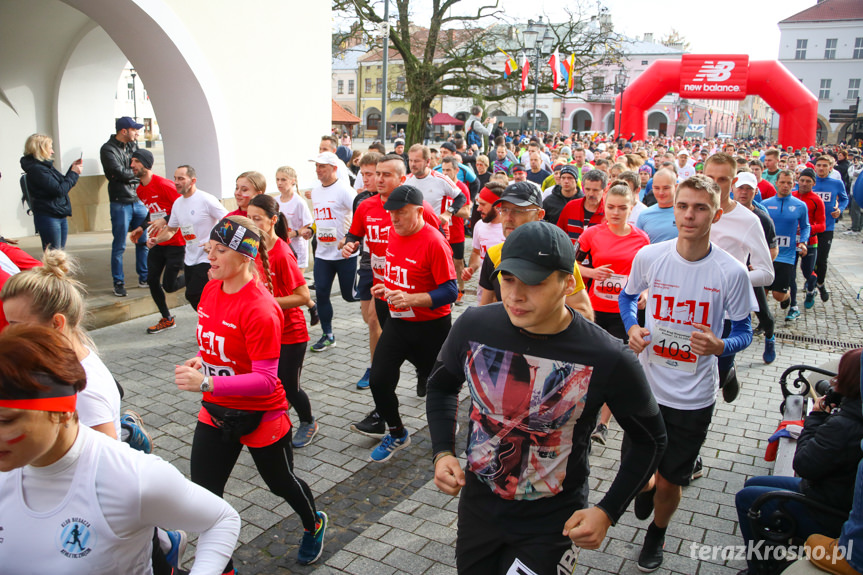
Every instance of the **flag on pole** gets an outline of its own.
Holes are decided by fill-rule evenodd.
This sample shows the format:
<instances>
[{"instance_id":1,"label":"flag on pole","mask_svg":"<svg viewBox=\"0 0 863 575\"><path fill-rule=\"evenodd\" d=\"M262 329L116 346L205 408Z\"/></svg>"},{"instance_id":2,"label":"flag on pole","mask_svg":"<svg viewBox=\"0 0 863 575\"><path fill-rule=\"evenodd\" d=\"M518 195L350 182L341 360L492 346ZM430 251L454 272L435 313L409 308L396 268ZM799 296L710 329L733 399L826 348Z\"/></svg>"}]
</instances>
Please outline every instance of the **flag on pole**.
<instances>
[{"instance_id":1,"label":"flag on pole","mask_svg":"<svg viewBox=\"0 0 863 575\"><path fill-rule=\"evenodd\" d=\"M557 89L560 82L561 67L559 53L556 47L550 58L548 62L552 70L552 85L553 89Z\"/></svg>"},{"instance_id":2,"label":"flag on pole","mask_svg":"<svg viewBox=\"0 0 863 575\"><path fill-rule=\"evenodd\" d=\"M525 91L527 88L528 79L529 75L530 63L528 59L526 52L522 57L522 64L521 68L522 72L521 83L521 91Z\"/></svg>"},{"instance_id":3,"label":"flag on pole","mask_svg":"<svg viewBox=\"0 0 863 575\"><path fill-rule=\"evenodd\" d=\"M506 52L499 48L506 58L504 70L504 78L506 78L511 74L518 70L518 66L516 60Z\"/></svg>"},{"instance_id":4,"label":"flag on pole","mask_svg":"<svg viewBox=\"0 0 863 575\"><path fill-rule=\"evenodd\" d=\"M573 52L569 58L565 61L568 73L568 92L575 92L574 76L575 77L574 69L575 63L575 56Z\"/></svg>"}]
</instances>

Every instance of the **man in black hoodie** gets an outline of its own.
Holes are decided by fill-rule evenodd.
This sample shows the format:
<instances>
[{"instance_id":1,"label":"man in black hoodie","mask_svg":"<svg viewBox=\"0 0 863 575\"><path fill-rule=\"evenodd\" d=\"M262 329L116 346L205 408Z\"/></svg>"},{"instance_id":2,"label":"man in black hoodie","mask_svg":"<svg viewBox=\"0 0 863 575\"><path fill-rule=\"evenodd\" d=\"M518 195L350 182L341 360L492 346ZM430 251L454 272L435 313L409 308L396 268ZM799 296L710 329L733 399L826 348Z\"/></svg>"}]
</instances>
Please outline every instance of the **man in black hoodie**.
<instances>
[{"instance_id":1,"label":"man in black hoodie","mask_svg":"<svg viewBox=\"0 0 863 575\"><path fill-rule=\"evenodd\" d=\"M557 180L559 183L553 188L551 193L544 199L542 208L545 210L545 220L556 225L561 212L566 204L571 200L578 199L585 196L580 189L578 179L578 171L576 167L572 165L564 165L559 171Z\"/></svg>"},{"instance_id":2,"label":"man in black hoodie","mask_svg":"<svg viewBox=\"0 0 863 575\"><path fill-rule=\"evenodd\" d=\"M113 238L111 256L111 270L113 281L113 294L118 297L126 297L123 265L123 255L128 232L139 227L144 228L148 213L146 208L138 198L135 191L140 182L130 166L131 155L137 150L138 131L145 126L124 115L115 122L116 133L100 148L100 158L104 173L108 181L108 188ZM136 270L139 280L138 287L148 288L148 280L146 235L142 234L136 239Z\"/></svg>"}]
</instances>

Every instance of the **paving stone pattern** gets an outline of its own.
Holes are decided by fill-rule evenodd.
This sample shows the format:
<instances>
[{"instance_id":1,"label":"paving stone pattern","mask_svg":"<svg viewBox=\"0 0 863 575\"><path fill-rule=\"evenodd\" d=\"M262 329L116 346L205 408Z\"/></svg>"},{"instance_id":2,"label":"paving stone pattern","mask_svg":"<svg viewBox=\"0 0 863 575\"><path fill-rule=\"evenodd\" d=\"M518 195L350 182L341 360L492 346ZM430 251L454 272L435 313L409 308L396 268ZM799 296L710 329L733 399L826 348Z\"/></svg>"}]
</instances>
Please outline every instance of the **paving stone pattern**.
<instances>
[{"instance_id":1,"label":"paving stone pattern","mask_svg":"<svg viewBox=\"0 0 863 575\"><path fill-rule=\"evenodd\" d=\"M412 445L382 465L367 461L376 441L349 431L350 424L363 418L372 407L371 392L356 390L355 384L369 363L366 333L357 305L334 299L336 347L320 354L307 352L302 379L321 429L310 447L295 451L295 467L316 495L318 508L329 513L330 523L324 554L315 566L299 567L295 559L302 528L290 505L270 493L257 473L247 452L243 452L227 486L225 498L238 510L244 522L234 560L240 574L341 573L363 575L455 573L456 499L438 492L432 481L431 455L423 399L416 397L413 367L404 366L398 393L405 424L412 434ZM793 364L819 365L839 358L841 349L778 340L776 362L768 366L762 362L763 338L757 337L748 350L738 355L737 367L742 389L735 404L717 403L713 423L702 451L706 474L684 490L683 499L668 531L665 562L659 573L734 575L746 565L738 561L698 561L689 557L692 545L730 545L741 543L733 496L749 476L768 474L772 466L763 460L767 439L777 426L781 396L777 382L783 370ZM178 328L156 335L145 335L145 328L159 320L153 315L92 332L101 355L126 392L124 407L140 412L156 444L155 452L188 476L192 436L200 403L197 395L178 391L173 383L173 366L196 354L194 312L186 305L176 310ZM784 325L784 314L775 303L779 331L851 342L863 342L863 303L855 298L860 277L848 277L860 268L860 238L837 237L836 257L849 271L844 278L834 271L827 279L832 296L827 305L819 301L793 325ZM597 551L582 550L576 574L638 573L635 561L648 524L627 511ZM616 474L622 433L613 420L607 446L594 446L591 456L590 501L598 501ZM462 392L460 447L464 445L467 398ZM185 564L190 567L195 547L190 544ZM312 342L320 336L320 328L311 328Z\"/></svg>"}]
</instances>

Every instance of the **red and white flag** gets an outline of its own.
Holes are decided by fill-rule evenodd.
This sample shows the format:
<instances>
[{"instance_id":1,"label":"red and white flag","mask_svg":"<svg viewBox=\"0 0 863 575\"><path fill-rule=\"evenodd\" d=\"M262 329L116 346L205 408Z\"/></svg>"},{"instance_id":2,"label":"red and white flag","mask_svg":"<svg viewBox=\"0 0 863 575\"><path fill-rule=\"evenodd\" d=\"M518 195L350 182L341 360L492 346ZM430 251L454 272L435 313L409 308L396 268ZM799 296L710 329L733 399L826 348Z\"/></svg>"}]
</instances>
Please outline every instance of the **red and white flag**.
<instances>
[{"instance_id":1,"label":"red and white flag","mask_svg":"<svg viewBox=\"0 0 863 575\"><path fill-rule=\"evenodd\" d=\"M555 91L560 83L561 67L561 63L557 47L550 57L548 62L552 70L552 80L553 88Z\"/></svg>"},{"instance_id":2,"label":"red and white flag","mask_svg":"<svg viewBox=\"0 0 863 575\"><path fill-rule=\"evenodd\" d=\"M525 91L527 88L530 66L529 60L526 54L522 54L522 66L521 87L521 91Z\"/></svg>"}]
</instances>

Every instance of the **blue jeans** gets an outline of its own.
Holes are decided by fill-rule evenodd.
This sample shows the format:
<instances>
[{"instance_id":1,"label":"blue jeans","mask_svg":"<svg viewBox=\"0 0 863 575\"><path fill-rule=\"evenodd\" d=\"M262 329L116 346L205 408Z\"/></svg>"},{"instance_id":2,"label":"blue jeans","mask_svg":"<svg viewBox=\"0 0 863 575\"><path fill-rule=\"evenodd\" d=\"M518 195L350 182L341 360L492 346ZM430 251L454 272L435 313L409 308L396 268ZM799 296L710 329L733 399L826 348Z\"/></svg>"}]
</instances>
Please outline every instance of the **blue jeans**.
<instances>
[{"instance_id":1,"label":"blue jeans","mask_svg":"<svg viewBox=\"0 0 863 575\"><path fill-rule=\"evenodd\" d=\"M112 224L112 233L113 237L111 259L111 271L114 284L124 284L123 256L125 248L127 234L133 229L145 225L148 213L146 208L139 200L134 203L128 204L116 202L110 202L110 213ZM147 263L148 248L146 246L146 233L143 233L136 245L136 270L140 283L146 283L148 278Z\"/></svg>"},{"instance_id":2,"label":"blue jeans","mask_svg":"<svg viewBox=\"0 0 863 575\"><path fill-rule=\"evenodd\" d=\"M778 491L787 491L800 493L800 485L801 479L797 477L771 476L756 476L746 481L744 488L737 492L735 500L741 534L746 545L753 539L752 527L747 512L758 497L766 493ZM809 509L799 504L785 501L784 506L797 520L797 530L795 535L805 540L811 534L823 532L823 527L815 519ZM770 516L778 507L777 499L762 505L760 509L762 517ZM753 562L748 562L750 568L754 568Z\"/></svg>"},{"instance_id":3,"label":"blue jeans","mask_svg":"<svg viewBox=\"0 0 863 575\"><path fill-rule=\"evenodd\" d=\"M313 276L315 284L316 303L323 333L329 335L333 334L332 326L333 308L330 299L331 289L336 276L338 277L341 294L343 299L348 302L358 301L354 293L354 281L358 257L353 257L334 261L315 258L314 263Z\"/></svg>"},{"instance_id":4,"label":"blue jeans","mask_svg":"<svg viewBox=\"0 0 863 575\"><path fill-rule=\"evenodd\" d=\"M863 572L863 460L858 466L858 468L854 491L853 504L848 520L843 525L839 539L839 544L848 549L850 542L854 543L851 554L846 558L853 568L859 571ZM863 378L861 378L861 391L863 391ZM863 367L863 356L861 356L861 367ZM863 441L860 446L863 447ZM855 554L853 550L857 550Z\"/></svg>"},{"instance_id":5,"label":"blue jeans","mask_svg":"<svg viewBox=\"0 0 863 575\"><path fill-rule=\"evenodd\" d=\"M68 229L68 222L66 217L56 217L36 212L33 213L35 229L39 233L42 244L43 251L50 247L57 249L65 249Z\"/></svg>"}]
</instances>

